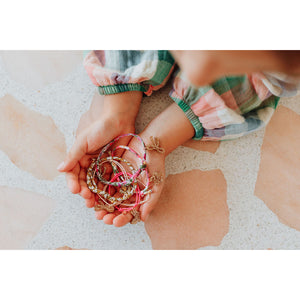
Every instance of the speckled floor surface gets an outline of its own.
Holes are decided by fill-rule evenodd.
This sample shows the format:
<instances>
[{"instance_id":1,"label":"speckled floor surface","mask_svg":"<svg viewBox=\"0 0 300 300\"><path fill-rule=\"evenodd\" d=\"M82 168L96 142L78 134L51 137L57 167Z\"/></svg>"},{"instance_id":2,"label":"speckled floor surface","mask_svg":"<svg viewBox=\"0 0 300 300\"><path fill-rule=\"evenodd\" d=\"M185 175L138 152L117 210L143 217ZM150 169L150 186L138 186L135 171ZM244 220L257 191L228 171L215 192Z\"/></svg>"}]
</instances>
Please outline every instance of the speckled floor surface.
<instances>
[{"instance_id":1,"label":"speckled floor surface","mask_svg":"<svg viewBox=\"0 0 300 300\"><path fill-rule=\"evenodd\" d=\"M208 246L200 249L300 249L300 232L281 223L273 212L267 207L263 201L254 195L254 191L260 160L260 153L265 129L234 141L221 142L215 154L196 150L184 147L179 147L166 159L166 175L180 173L194 169L207 170L220 169L223 173L227 183L227 203L229 210L229 230L219 246ZM5 152L0 151L0 186L7 186L41 194L55 200L55 208L37 233L22 248L27 249L53 249L67 245L73 248L104 249L152 249L150 239L145 230L143 223L117 228L103 224L95 219L93 210L86 208L84 202L79 196L71 194L67 189L64 176L60 175L53 180L39 180L30 173L15 166ZM38 80L31 86L22 80L22 76L13 76L14 72L5 67L6 62L0 52L0 99L8 93L32 110L51 117L59 130L63 133L68 150L74 141L74 134L81 116L88 108L93 96L95 89L79 61L66 72L60 71L61 77L51 74L59 80ZM172 84L171 83L150 97L144 98L136 126L139 132L156 115L173 101L167 96ZM280 100L280 104L285 106L300 114L300 95L289 99ZM31 74L32 81L36 74ZM66 51L64 55L69 56Z\"/></svg>"}]
</instances>

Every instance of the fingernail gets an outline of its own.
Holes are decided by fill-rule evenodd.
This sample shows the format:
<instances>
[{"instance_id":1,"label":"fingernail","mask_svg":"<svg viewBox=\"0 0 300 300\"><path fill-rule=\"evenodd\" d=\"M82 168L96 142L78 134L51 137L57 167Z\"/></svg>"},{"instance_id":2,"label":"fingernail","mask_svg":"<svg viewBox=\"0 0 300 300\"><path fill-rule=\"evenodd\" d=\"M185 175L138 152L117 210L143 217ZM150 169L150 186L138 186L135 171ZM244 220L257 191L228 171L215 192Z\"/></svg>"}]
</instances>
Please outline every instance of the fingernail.
<instances>
[{"instance_id":1,"label":"fingernail","mask_svg":"<svg viewBox=\"0 0 300 300\"><path fill-rule=\"evenodd\" d=\"M61 168L62 170L65 164L64 162L61 162L57 168L57 171L58 169L60 172Z\"/></svg>"}]
</instances>

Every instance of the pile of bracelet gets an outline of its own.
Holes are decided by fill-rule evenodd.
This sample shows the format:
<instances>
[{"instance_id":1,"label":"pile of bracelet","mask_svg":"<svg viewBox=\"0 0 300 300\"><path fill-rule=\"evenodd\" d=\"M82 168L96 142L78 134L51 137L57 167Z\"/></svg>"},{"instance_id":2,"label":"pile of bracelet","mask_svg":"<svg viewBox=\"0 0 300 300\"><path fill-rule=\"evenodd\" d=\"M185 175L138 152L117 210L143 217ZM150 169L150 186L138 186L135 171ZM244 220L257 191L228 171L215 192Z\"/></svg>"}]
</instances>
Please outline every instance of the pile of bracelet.
<instances>
[{"instance_id":1,"label":"pile of bracelet","mask_svg":"<svg viewBox=\"0 0 300 300\"><path fill-rule=\"evenodd\" d=\"M152 192L149 187L150 178L146 163L146 148L144 142L138 135L132 134L125 134L114 139L104 147L102 149L97 158L93 159L87 171L87 184L89 189L94 193L98 195L95 206L95 211L104 210L111 212L117 211L125 213L129 212L133 215L132 224L137 223L140 219L139 213L136 207L146 201L146 195ZM131 148L127 146L121 145L114 147L114 144L122 138L129 136L138 139L142 145L144 150L142 155L141 155ZM117 149L123 149L123 151L128 151L137 157L141 164L136 168L134 168L134 164L127 160L116 155ZM112 172L109 181L104 178L107 168L107 164L111 166ZM121 195L118 197L114 196L117 194Z\"/></svg>"}]
</instances>

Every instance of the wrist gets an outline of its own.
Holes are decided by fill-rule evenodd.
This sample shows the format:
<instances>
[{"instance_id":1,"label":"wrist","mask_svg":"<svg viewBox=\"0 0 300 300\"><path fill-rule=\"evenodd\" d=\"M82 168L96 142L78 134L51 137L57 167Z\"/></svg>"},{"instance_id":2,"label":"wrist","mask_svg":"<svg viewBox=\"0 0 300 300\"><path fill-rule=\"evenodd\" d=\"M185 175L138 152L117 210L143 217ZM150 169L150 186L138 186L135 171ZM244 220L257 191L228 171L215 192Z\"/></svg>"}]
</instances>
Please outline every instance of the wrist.
<instances>
[{"instance_id":1,"label":"wrist","mask_svg":"<svg viewBox=\"0 0 300 300\"><path fill-rule=\"evenodd\" d=\"M135 131L135 124L134 120L128 118L123 115L118 115L114 114L112 115L104 114L102 118L101 117L101 122L103 122L106 131L108 132L113 130L118 135L129 133L134 133Z\"/></svg>"},{"instance_id":2,"label":"wrist","mask_svg":"<svg viewBox=\"0 0 300 300\"><path fill-rule=\"evenodd\" d=\"M165 157L169 154L179 146L185 142L191 139L195 134L194 128L189 120L183 111L175 103L171 105L164 111L153 120L149 124L140 135L146 145L152 144L150 136L157 138L159 142L159 147L165 150L163 154Z\"/></svg>"},{"instance_id":3,"label":"wrist","mask_svg":"<svg viewBox=\"0 0 300 300\"><path fill-rule=\"evenodd\" d=\"M103 113L104 117L113 118L119 120L125 120L134 124L140 105L142 97L142 92L136 91L130 91L126 92L117 94L107 95L104 98L103 109Z\"/></svg>"}]
</instances>

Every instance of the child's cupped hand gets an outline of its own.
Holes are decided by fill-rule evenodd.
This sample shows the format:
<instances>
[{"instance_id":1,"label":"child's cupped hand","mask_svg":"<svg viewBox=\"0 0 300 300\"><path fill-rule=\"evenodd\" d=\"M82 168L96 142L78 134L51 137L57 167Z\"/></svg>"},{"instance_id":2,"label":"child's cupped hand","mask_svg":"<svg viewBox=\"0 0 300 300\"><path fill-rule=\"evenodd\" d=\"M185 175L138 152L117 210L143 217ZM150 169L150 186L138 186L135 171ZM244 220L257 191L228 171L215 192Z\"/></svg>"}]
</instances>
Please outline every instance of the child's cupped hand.
<instances>
[{"instance_id":1,"label":"child's cupped hand","mask_svg":"<svg viewBox=\"0 0 300 300\"><path fill-rule=\"evenodd\" d=\"M65 172L68 187L72 193L79 194L86 199L91 192L82 184L86 181L86 169L92 157L96 157L102 147L112 140L120 135L128 133L134 133L135 129L134 123L142 95L133 92L109 96L96 95L89 110L82 116L77 130L75 142L68 153L64 161L57 168L59 172ZM126 145L130 140L129 136L120 141Z\"/></svg>"},{"instance_id":2,"label":"child's cupped hand","mask_svg":"<svg viewBox=\"0 0 300 300\"><path fill-rule=\"evenodd\" d=\"M87 185L87 170L91 163L92 158L98 157L100 150L92 151L96 148L86 148L84 155L80 156L86 144L82 141L92 137L95 142L99 139L97 145L104 142L100 139L104 124L100 125L97 121L90 130L84 130L78 137L68 156L73 162L80 158L74 166L70 165L67 159L66 164L70 166L71 170L66 173L67 184L72 193L78 193L85 199L87 208L91 208L95 206L98 196L90 190ZM147 151L147 166L150 178L156 174L160 182L150 182L151 193L145 196L147 201L136 207L140 214L141 220L145 221L155 206L160 196L163 187L165 175L165 155L154 151ZM103 220L105 224L121 227L130 222L133 218L132 214L128 213L124 214L120 212L116 211L109 213L105 210L96 211L97 220ZM138 153L142 154L144 150L139 142L136 138L124 137L113 146L123 145L127 145ZM139 159L130 152L118 149L116 155L130 161L136 168L141 163ZM118 132L117 136L121 135L125 133L132 132L132 128L129 127L124 133L123 130L111 131L111 138L103 144L103 146L115 137L116 132ZM108 180L113 176L112 169L107 168L104 178ZM145 173L144 176L139 177L142 185L147 184L147 177ZM135 203L135 194L127 201ZM115 192L114 196L119 198L120 194ZM144 142L147 144L148 140L144 138ZM98 183L99 189L102 183ZM140 137L143 138L143 133Z\"/></svg>"},{"instance_id":3,"label":"child's cupped hand","mask_svg":"<svg viewBox=\"0 0 300 300\"><path fill-rule=\"evenodd\" d=\"M127 133L134 133L135 129L131 123L125 126L118 126L116 120L110 119L103 119L96 121L81 132L77 136L74 143L62 165L57 169L61 172L66 172L66 177L67 185L70 191L75 194L80 194L85 199L91 198L91 192L86 185L86 171L89 166L91 159L98 156L100 149L113 139L120 135ZM121 144L126 145L130 141L130 137L124 137Z\"/></svg>"},{"instance_id":4,"label":"child's cupped hand","mask_svg":"<svg viewBox=\"0 0 300 300\"><path fill-rule=\"evenodd\" d=\"M154 151L147 151L147 160L146 158L149 178L156 174L156 180L150 182L151 193L145 196L145 202L135 208L136 210L140 212L140 217L142 221L145 221L154 208L160 197L164 185L165 171L165 155ZM129 223L133 218L132 213L123 213L116 210L114 212L110 213L105 210L96 211L96 218L99 220L103 220L105 224L121 227ZM131 153L126 151L121 155L123 159L131 162L135 168L141 163L139 159ZM86 199L86 205L89 207L93 207L98 196L90 191L82 196ZM142 154L144 150L141 144L136 138L132 138L128 146L132 149L141 154ZM141 182L141 188L147 184L147 177L145 172L139 179ZM81 183L81 189L86 191L87 187L86 181L82 180ZM104 176L106 180L112 177L110 169ZM150 142L145 138L143 137L143 133L139 136L143 139L145 143ZM135 194L129 200L129 202L135 202ZM120 193L116 192L113 196L120 197ZM85 176L86 172L81 173ZM85 167L88 168L88 162Z\"/></svg>"}]
</instances>

